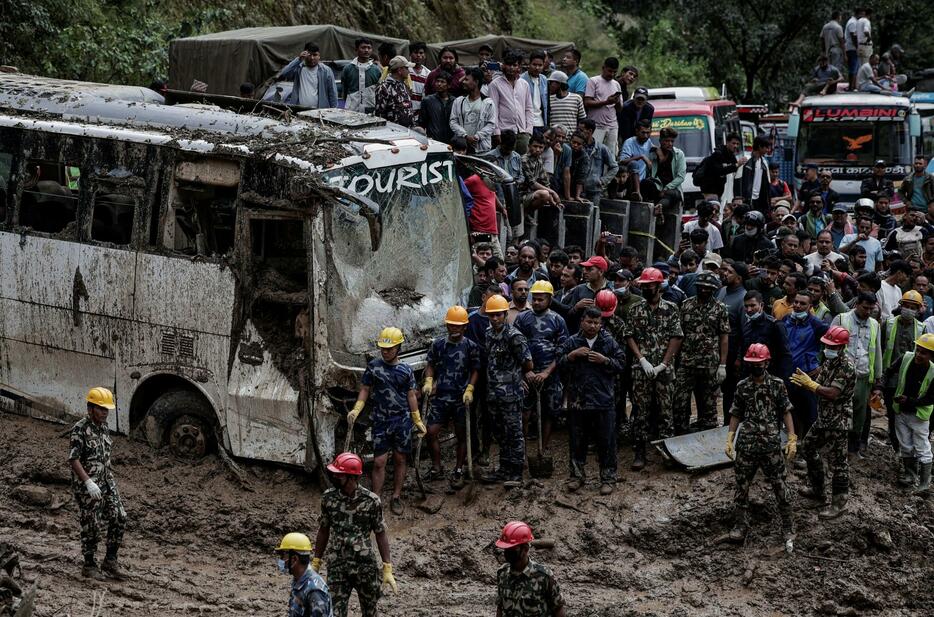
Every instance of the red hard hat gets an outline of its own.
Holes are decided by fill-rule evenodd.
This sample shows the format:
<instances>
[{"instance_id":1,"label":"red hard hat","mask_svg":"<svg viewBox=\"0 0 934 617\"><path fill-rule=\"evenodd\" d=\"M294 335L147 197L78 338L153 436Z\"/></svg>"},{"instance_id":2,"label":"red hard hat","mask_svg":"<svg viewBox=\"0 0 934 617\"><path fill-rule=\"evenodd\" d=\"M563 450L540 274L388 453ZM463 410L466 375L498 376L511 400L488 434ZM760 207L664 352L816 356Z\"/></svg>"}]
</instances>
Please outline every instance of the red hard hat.
<instances>
[{"instance_id":1,"label":"red hard hat","mask_svg":"<svg viewBox=\"0 0 934 617\"><path fill-rule=\"evenodd\" d=\"M597 308L602 311L602 317L610 317L616 311L618 301L615 293L608 289L602 289L595 295L594 303Z\"/></svg>"},{"instance_id":2,"label":"red hard hat","mask_svg":"<svg viewBox=\"0 0 934 617\"><path fill-rule=\"evenodd\" d=\"M658 268L645 268L636 282L640 284L651 283L663 283L665 279L664 275Z\"/></svg>"},{"instance_id":3,"label":"red hard hat","mask_svg":"<svg viewBox=\"0 0 934 617\"><path fill-rule=\"evenodd\" d=\"M528 543L534 540L531 528L526 523L519 521L513 521L506 524L502 531L500 538L494 543L499 549L506 549Z\"/></svg>"},{"instance_id":4,"label":"red hard hat","mask_svg":"<svg viewBox=\"0 0 934 617\"><path fill-rule=\"evenodd\" d=\"M757 363L770 360L770 351L764 344L756 343L749 346L744 357L744 361L752 363Z\"/></svg>"},{"instance_id":5,"label":"red hard hat","mask_svg":"<svg viewBox=\"0 0 934 617\"><path fill-rule=\"evenodd\" d=\"M334 473L353 475L362 475L363 471L363 464L361 458L356 454L349 452L345 452L337 455L333 462L327 466L328 470Z\"/></svg>"},{"instance_id":6,"label":"red hard hat","mask_svg":"<svg viewBox=\"0 0 934 617\"><path fill-rule=\"evenodd\" d=\"M846 345L849 343L850 335L847 329L841 326L833 326L826 332L824 336L820 339L822 343L832 346Z\"/></svg>"}]
</instances>

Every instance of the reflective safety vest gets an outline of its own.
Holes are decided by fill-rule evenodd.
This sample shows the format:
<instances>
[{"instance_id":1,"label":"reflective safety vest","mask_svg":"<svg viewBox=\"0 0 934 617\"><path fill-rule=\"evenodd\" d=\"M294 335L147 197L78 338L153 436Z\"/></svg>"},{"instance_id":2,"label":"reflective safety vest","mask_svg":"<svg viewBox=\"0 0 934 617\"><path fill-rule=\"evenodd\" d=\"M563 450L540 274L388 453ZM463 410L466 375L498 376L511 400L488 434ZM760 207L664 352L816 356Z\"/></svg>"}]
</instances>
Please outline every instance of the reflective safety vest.
<instances>
[{"instance_id":1,"label":"reflective safety vest","mask_svg":"<svg viewBox=\"0 0 934 617\"><path fill-rule=\"evenodd\" d=\"M895 394L896 398L903 394L908 367L912 364L915 355L914 352L906 352L903 357L899 373L899 378ZM934 377L934 363L929 362L927 371L922 381L917 398L923 398L927 392L932 380ZM916 416L923 421L927 421L931 416L934 409L934 404L925 406L918 406L916 409ZM899 403L893 403L893 408L896 413L901 413Z\"/></svg>"},{"instance_id":2,"label":"reflective safety vest","mask_svg":"<svg viewBox=\"0 0 934 617\"><path fill-rule=\"evenodd\" d=\"M812 309L813 314L819 319L823 321L825 317L829 312L829 308L822 302L821 302L816 309Z\"/></svg>"},{"instance_id":3,"label":"reflective safety vest","mask_svg":"<svg viewBox=\"0 0 934 617\"><path fill-rule=\"evenodd\" d=\"M875 382L876 370L875 364L876 356L875 350L878 341L879 329L879 323L871 317L868 319L870 328L869 345L868 353L869 369L869 383ZM852 311L840 315L841 325L849 332L851 337L856 336L858 331L855 317Z\"/></svg>"},{"instance_id":4,"label":"reflective safety vest","mask_svg":"<svg viewBox=\"0 0 934 617\"><path fill-rule=\"evenodd\" d=\"M887 370L891 365L895 342L897 338L900 319L895 316L891 316L886 323L886 333L887 337L883 360L883 371ZM914 333L912 337L912 348L914 347L913 342L919 338L923 331L923 324L916 319L913 318Z\"/></svg>"}]
</instances>

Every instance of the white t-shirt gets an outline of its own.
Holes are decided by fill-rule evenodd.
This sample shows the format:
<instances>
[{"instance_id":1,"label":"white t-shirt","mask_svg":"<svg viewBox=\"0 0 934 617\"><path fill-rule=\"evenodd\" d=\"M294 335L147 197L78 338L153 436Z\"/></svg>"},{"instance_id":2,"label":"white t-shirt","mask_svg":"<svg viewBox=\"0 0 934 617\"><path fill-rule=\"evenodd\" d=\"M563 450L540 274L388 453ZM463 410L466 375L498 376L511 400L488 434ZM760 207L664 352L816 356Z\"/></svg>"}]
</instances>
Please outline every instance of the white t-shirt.
<instances>
[{"instance_id":1,"label":"white t-shirt","mask_svg":"<svg viewBox=\"0 0 934 617\"><path fill-rule=\"evenodd\" d=\"M300 78L299 105L311 108L318 108L318 85L319 71L317 65L313 67L303 66L301 70Z\"/></svg>"},{"instance_id":2,"label":"white t-shirt","mask_svg":"<svg viewBox=\"0 0 934 617\"><path fill-rule=\"evenodd\" d=\"M872 82L874 75L873 69L871 65L867 62L862 65L859 69L857 73L857 86L858 88L863 86L863 84Z\"/></svg>"},{"instance_id":3,"label":"white t-shirt","mask_svg":"<svg viewBox=\"0 0 934 617\"><path fill-rule=\"evenodd\" d=\"M532 115L532 127L544 127L544 119L542 109L541 90L537 81L530 86L533 112Z\"/></svg>"},{"instance_id":4,"label":"white t-shirt","mask_svg":"<svg viewBox=\"0 0 934 617\"><path fill-rule=\"evenodd\" d=\"M855 51L856 49L852 40L852 35L855 34L859 37L859 30L860 30L857 18L854 16L847 21L845 29L845 51Z\"/></svg>"},{"instance_id":5,"label":"white t-shirt","mask_svg":"<svg viewBox=\"0 0 934 617\"><path fill-rule=\"evenodd\" d=\"M857 26L857 36L859 45L871 45L871 24L869 19L865 17L858 19Z\"/></svg>"},{"instance_id":6,"label":"white t-shirt","mask_svg":"<svg viewBox=\"0 0 934 617\"><path fill-rule=\"evenodd\" d=\"M820 271L822 264L825 259L829 259L835 265L837 260L843 257L841 254L832 251L826 256L822 256L816 251L809 254L805 258L806 262L810 268L810 273L816 273Z\"/></svg>"},{"instance_id":7,"label":"white t-shirt","mask_svg":"<svg viewBox=\"0 0 934 617\"><path fill-rule=\"evenodd\" d=\"M715 225L708 223L708 226L701 228L708 232L708 241L707 248L712 251L723 249L724 245L720 231ZM699 221L694 220L684 224L684 230L682 235L687 235L696 228L700 228Z\"/></svg>"},{"instance_id":8,"label":"white t-shirt","mask_svg":"<svg viewBox=\"0 0 934 617\"><path fill-rule=\"evenodd\" d=\"M883 321L891 317L895 308L897 308L902 296L902 291L898 286L890 284L883 279L879 292L877 292L877 297L880 313L880 319Z\"/></svg>"},{"instance_id":9,"label":"white t-shirt","mask_svg":"<svg viewBox=\"0 0 934 617\"><path fill-rule=\"evenodd\" d=\"M930 316L923 323L924 333L929 333L934 334L934 315Z\"/></svg>"}]
</instances>

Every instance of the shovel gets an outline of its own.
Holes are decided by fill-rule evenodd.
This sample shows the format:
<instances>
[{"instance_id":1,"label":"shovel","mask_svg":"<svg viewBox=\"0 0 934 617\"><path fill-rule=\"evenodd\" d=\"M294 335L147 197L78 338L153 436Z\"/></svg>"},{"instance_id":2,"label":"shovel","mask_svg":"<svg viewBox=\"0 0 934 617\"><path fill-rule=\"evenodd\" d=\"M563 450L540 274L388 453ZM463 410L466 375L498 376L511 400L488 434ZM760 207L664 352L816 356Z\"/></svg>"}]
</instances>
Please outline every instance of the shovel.
<instances>
[{"instance_id":1,"label":"shovel","mask_svg":"<svg viewBox=\"0 0 934 617\"><path fill-rule=\"evenodd\" d=\"M417 438L417 442L414 462L416 482L421 495L421 499L424 501L427 496L425 488L423 484L420 472L421 448L423 440L423 436L419 433ZM428 402L430 398L430 394L424 397L421 415L423 419L423 422L427 421Z\"/></svg>"},{"instance_id":2,"label":"shovel","mask_svg":"<svg viewBox=\"0 0 934 617\"><path fill-rule=\"evenodd\" d=\"M466 427L467 466L468 482L463 502L466 507L470 505L477 499L477 489L472 456L472 437L471 420L472 414L470 405L466 405L465 415Z\"/></svg>"},{"instance_id":3,"label":"shovel","mask_svg":"<svg viewBox=\"0 0 934 617\"><path fill-rule=\"evenodd\" d=\"M553 468L554 466L552 457L546 457L543 455L542 434L541 388L536 388L536 408L538 439L537 446L538 450L537 457L529 457L528 462L530 476L536 479L551 478L553 474Z\"/></svg>"}]
</instances>

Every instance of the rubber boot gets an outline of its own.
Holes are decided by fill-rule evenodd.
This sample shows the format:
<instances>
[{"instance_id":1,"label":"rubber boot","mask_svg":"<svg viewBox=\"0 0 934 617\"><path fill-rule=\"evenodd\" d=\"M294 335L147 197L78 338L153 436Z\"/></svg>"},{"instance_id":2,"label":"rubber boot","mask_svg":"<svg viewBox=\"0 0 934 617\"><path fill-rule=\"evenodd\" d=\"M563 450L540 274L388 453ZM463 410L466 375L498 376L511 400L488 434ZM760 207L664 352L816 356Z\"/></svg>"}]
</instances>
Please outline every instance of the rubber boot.
<instances>
[{"instance_id":1,"label":"rubber boot","mask_svg":"<svg viewBox=\"0 0 934 617\"><path fill-rule=\"evenodd\" d=\"M94 580L101 581L107 580L101 571L96 562L86 562L82 567L81 573L83 577Z\"/></svg>"},{"instance_id":2,"label":"rubber boot","mask_svg":"<svg viewBox=\"0 0 934 617\"><path fill-rule=\"evenodd\" d=\"M129 577L119 565L116 558L106 558L101 565L101 571L111 578L118 580L125 580Z\"/></svg>"},{"instance_id":3,"label":"rubber boot","mask_svg":"<svg viewBox=\"0 0 934 617\"><path fill-rule=\"evenodd\" d=\"M831 505L819 512L818 517L825 520L835 519L842 515L846 509L847 499L848 497L846 493L833 494Z\"/></svg>"},{"instance_id":4,"label":"rubber boot","mask_svg":"<svg viewBox=\"0 0 934 617\"><path fill-rule=\"evenodd\" d=\"M919 494L928 495L930 488L932 464L933 463L929 462L920 464L920 481L918 487L913 490L914 494Z\"/></svg>"},{"instance_id":5,"label":"rubber boot","mask_svg":"<svg viewBox=\"0 0 934 617\"><path fill-rule=\"evenodd\" d=\"M898 478L898 484L903 487L914 487L918 481L918 461L913 457L902 457L903 469L902 475Z\"/></svg>"},{"instance_id":6,"label":"rubber boot","mask_svg":"<svg viewBox=\"0 0 934 617\"><path fill-rule=\"evenodd\" d=\"M646 464L646 447L644 442L642 443L637 443L634 447L634 459L631 468L634 471L639 471L645 468Z\"/></svg>"},{"instance_id":7,"label":"rubber boot","mask_svg":"<svg viewBox=\"0 0 934 617\"><path fill-rule=\"evenodd\" d=\"M822 503L826 502L825 490L823 486L806 485L799 488L798 492L802 496Z\"/></svg>"}]
</instances>

